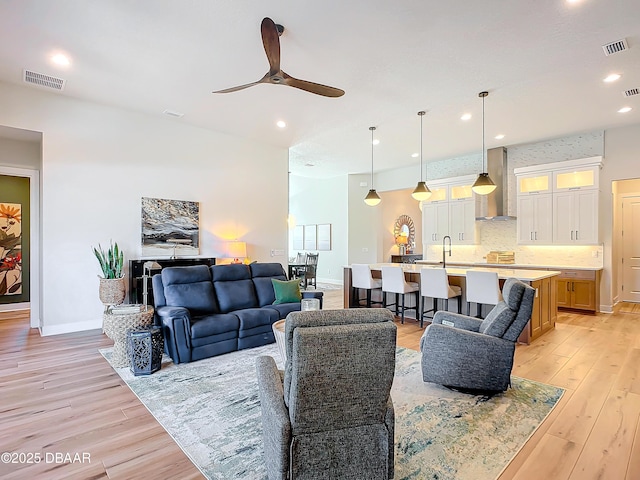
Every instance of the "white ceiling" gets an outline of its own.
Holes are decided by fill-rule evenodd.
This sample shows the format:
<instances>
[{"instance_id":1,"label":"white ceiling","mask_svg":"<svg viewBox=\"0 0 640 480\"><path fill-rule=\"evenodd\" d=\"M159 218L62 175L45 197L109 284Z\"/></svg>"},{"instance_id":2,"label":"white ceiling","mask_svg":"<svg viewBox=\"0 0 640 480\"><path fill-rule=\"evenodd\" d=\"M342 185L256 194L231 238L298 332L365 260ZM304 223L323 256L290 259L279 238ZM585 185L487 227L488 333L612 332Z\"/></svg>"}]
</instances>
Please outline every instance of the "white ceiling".
<instances>
[{"instance_id":1,"label":"white ceiling","mask_svg":"<svg viewBox=\"0 0 640 480\"><path fill-rule=\"evenodd\" d=\"M480 91L486 90L486 146L512 145L640 122L640 95L625 99L622 90L640 87L640 0L585 0L574 4L561 0L486 0L448 1L418 0L328 0L320 1L248 0L0 0L0 81L22 85L23 68L65 79L64 95L161 116L165 109L184 113L183 119L164 118L291 148L290 169L294 174L323 177L370 171L371 153L369 126L376 126L380 144L375 150L375 171L409 165L419 164L410 154L419 151L420 121L416 111L424 109L424 161L447 158L481 151L482 137ZM263 84L230 94L211 94L217 90L258 80L269 69L260 36L260 22L266 15L287 29L280 38L283 70L295 77L340 88L347 92L341 98L326 98L285 86ZM606 57L601 45L626 37L630 50ZM69 68L55 67L48 58L55 52L64 52L72 59ZM611 71L623 74L622 79L610 85L601 81ZM622 115L616 110L627 104L635 109ZM475 115L466 123L459 119L465 111ZM281 118L289 125L283 131L274 125ZM506 135L503 141L493 139L498 132Z\"/></svg>"}]
</instances>

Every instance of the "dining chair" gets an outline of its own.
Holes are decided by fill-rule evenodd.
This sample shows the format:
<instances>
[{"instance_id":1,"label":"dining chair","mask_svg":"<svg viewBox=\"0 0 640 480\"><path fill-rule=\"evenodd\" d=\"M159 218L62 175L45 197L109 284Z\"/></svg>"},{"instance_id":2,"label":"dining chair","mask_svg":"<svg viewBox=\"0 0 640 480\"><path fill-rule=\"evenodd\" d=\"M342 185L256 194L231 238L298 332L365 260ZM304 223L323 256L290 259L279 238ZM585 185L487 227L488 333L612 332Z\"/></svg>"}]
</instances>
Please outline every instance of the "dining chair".
<instances>
[{"instance_id":1,"label":"dining chair","mask_svg":"<svg viewBox=\"0 0 640 480\"><path fill-rule=\"evenodd\" d=\"M465 291L467 304L466 313L470 316L470 303L476 303L476 318L482 318L482 304L496 305L502 300L502 296L499 285L498 272L469 269L466 273L466 286Z\"/></svg>"},{"instance_id":2,"label":"dining chair","mask_svg":"<svg viewBox=\"0 0 640 480\"><path fill-rule=\"evenodd\" d=\"M306 289L310 284L315 288L317 288L316 276L319 253L314 254L310 253L306 253L306 257L304 271L301 276L304 281L304 288Z\"/></svg>"},{"instance_id":3,"label":"dining chair","mask_svg":"<svg viewBox=\"0 0 640 480\"><path fill-rule=\"evenodd\" d=\"M356 300L358 306L361 306L359 292L361 290L366 290L366 307L370 308L373 303L382 304L382 301L372 301L372 292L375 291L382 293L382 280L378 278L373 278L369 264L351 264L352 286L354 289L354 297Z\"/></svg>"},{"instance_id":4,"label":"dining chair","mask_svg":"<svg viewBox=\"0 0 640 480\"><path fill-rule=\"evenodd\" d=\"M400 266L381 266L382 277L383 307L385 308L391 305L395 305L395 311L396 317L400 310L401 319L401 323L404 323L405 311L415 309L417 321L419 318L419 303L420 287L417 282L406 282L404 271ZM409 306L405 306L405 295L409 293L415 293L415 307ZM386 304L386 293L395 293L395 303L391 304ZM399 297L401 297L401 306L399 303Z\"/></svg>"},{"instance_id":5,"label":"dining chair","mask_svg":"<svg viewBox=\"0 0 640 480\"><path fill-rule=\"evenodd\" d=\"M425 314L432 311L434 315L438 310L438 300L444 300L444 310L448 310L449 298L457 298L458 313L461 313L462 303L461 297L462 291L460 287L455 285L450 286L446 269L442 268L422 268L420 271L420 294L422 301L420 320L420 327L422 327ZM433 298L433 308L429 310L425 310L425 302L427 297Z\"/></svg>"}]
</instances>

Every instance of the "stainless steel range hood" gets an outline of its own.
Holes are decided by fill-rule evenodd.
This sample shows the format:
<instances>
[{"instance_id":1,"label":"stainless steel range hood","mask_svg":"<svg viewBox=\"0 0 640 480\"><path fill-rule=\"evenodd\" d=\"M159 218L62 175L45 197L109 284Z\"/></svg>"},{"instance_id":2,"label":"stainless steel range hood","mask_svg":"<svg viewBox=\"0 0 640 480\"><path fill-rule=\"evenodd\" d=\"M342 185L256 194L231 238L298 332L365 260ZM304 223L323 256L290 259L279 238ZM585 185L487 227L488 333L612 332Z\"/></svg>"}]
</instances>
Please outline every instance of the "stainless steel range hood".
<instances>
[{"instance_id":1,"label":"stainless steel range hood","mask_svg":"<svg viewBox=\"0 0 640 480\"><path fill-rule=\"evenodd\" d=\"M476 220L504 220L515 219L515 217L508 215L508 181L507 158L507 151L505 147L499 147L487 150L487 172L497 187L492 193L483 197L481 201L480 215L476 217Z\"/></svg>"}]
</instances>

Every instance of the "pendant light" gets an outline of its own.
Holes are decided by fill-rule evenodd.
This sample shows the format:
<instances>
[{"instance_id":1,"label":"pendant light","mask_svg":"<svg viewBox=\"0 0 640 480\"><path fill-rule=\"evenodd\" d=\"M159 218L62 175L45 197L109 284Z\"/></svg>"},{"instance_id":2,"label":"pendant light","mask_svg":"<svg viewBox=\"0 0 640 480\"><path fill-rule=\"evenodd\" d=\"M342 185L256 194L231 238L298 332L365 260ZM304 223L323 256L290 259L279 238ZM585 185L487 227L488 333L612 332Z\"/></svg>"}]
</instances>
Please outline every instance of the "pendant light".
<instances>
[{"instance_id":1,"label":"pendant light","mask_svg":"<svg viewBox=\"0 0 640 480\"><path fill-rule=\"evenodd\" d=\"M422 138L423 128L423 116L425 115L425 111L419 111L418 114L420 118L420 180L411 195L416 200L420 202L428 200L432 193L426 184L423 180L422 174L423 146Z\"/></svg>"},{"instance_id":2,"label":"pendant light","mask_svg":"<svg viewBox=\"0 0 640 480\"><path fill-rule=\"evenodd\" d=\"M374 137L374 132L377 128L372 126L368 128L371 132L371 188L368 193L364 200L366 204L370 206L374 206L378 205L381 201L380 197L377 193L374 187L373 180L373 157L374 143L373 145Z\"/></svg>"},{"instance_id":3,"label":"pendant light","mask_svg":"<svg viewBox=\"0 0 640 480\"><path fill-rule=\"evenodd\" d=\"M485 110L484 106L485 102L485 97L489 95L487 91L479 92L479 95L482 99L482 154L483 158L482 173L481 172L472 187L473 192L480 195L485 195L489 194L495 190L496 186L489 176L487 172L485 172L485 158L486 154L485 143Z\"/></svg>"}]
</instances>

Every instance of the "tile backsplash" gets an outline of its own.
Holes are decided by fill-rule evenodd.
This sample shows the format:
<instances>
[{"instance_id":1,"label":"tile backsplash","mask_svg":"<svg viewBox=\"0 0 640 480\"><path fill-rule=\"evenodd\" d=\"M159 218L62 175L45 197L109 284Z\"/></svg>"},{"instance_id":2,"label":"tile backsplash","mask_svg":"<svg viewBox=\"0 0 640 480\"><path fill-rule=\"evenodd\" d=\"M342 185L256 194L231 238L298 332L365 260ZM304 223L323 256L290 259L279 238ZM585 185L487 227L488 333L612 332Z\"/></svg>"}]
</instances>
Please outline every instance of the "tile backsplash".
<instances>
[{"instance_id":1,"label":"tile backsplash","mask_svg":"<svg viewBox=\"0 0 640 480\"><path fill-rule=\"evenodd\" d=\"M457 245L453 241L451 257L447 256L447 262L482 263L486 262L486 254L490 251L499 251L503 250L515 252L515 263L521 265L531 265L569 267L602 268L603 264L603 245L570 246L550 245L541 246L517 245L517 220L511 220L477 221L476 225L478 229L479 240L476 245ZM432 261L442 261L442 247L438 245L434 246L425 245L423 249L425 260Z\"/></svg>"}]
</instances>

